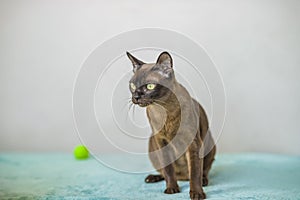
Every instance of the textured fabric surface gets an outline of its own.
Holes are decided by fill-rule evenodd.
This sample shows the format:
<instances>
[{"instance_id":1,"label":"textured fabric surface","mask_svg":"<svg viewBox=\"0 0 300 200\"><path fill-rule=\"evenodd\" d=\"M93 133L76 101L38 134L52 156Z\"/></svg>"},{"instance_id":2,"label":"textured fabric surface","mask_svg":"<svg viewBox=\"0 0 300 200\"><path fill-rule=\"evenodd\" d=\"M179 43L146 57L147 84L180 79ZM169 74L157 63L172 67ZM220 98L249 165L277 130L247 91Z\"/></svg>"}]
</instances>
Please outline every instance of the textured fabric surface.
<instances>
[{"instance_id":1,"label":"textured fabric surface","mask_svg":"<svg viewBox=\"0 0 300 200\"><path fill-rule=\"evenodd\" d=\"M165 184L164 182L149 184L144 183L144 179L147 174L131 174L123 173L107 168L92 158L80 161L74 159L72 154L24 154L0 153L0 199L93 199L104 200L147 199L164 200L189 199L189 182L179 182L181 193L170 195L164 194ZM224 154L217 156L210 175L210 185L204 188L208 199L280 199L289 199L293 200L300 199L300 157L266 154ZM126 155L112 157L126 163ZM149 164L149 160L144 162Z\"/></svg>"}]
</instances>

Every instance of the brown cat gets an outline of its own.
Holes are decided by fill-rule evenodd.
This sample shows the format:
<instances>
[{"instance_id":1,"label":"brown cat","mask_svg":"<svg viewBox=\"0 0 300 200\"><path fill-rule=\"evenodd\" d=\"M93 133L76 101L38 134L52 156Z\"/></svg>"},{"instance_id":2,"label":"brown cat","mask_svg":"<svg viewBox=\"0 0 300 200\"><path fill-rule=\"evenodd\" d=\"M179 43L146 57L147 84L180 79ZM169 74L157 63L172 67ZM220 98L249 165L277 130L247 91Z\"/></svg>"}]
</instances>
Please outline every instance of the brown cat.
<instances>
[{"instance_id":1,"label":"brown cat","mask_svg":"<svg viewBox=\"0 0 300 200\"><path fill-rule=\"evenodd\" d=\"M190 198L194 200L205 199L206 197L202 187L208 185L208 173L214 160L216 150L214 142L209 129L208 119L204 110L198 102L191 97L186 89L176 81L173 66L173 62L169 53L165 52L161 53L158 58L156 63L152 64L146 64L133 56L127 52L127 56L132 61L134 74L129 83L132 96L132 102L142 107L146 107L147 115L151 126L152 132L149 143L149 156L153 165L160 174L146 176L145 182L150 183L166 180L166 189L164 192L168 194L178 193L180 191L176 180L190 180Z\"/></svg>"}]
</instances>

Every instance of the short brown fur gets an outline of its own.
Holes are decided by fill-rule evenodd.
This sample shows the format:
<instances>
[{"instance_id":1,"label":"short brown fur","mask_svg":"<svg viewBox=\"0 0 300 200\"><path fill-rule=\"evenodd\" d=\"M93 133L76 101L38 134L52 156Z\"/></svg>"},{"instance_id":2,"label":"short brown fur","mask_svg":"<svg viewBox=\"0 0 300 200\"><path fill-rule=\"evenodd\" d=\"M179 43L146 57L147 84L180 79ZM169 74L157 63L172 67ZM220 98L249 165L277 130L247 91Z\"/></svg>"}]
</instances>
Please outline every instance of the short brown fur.
<instances>
[{"instance_id":1,"label":"short brown fur","mask_svg":"<svg viewBox=\"0 0 300 200\"><path fill-rule=\"evenodd\" d=\"M146 105L147 116L151 125L152 133L149 142L149 156L153 165L160 174L158 175L150 175L144 180L149 183L166 180L166 188L165 193L170 194L179 192L177 180L190 180L190 198L193 200L205 199L206 197L202 187L208 185L208 174L214 159L216 148L213 139L209 130L209 123L205 112L203 108L196 100L192 98L184 87L176 81L174 73L166 84L169 90L163 96L156 99L152 99L142 106ZM154 73L150 73L152 68L158 68L163 61L165 66L162 67L170 66L172 68L166 70L173 70L172 61L170 54L163 52L159 57L156 64L144 64L137 68L133 79L138 77L143 73L148 75L148 80L152 75L152 79L164 79ZM154 153L170 145L173 147L168 151L163 151L160 153ZM180 142L173 143L174 139L177 135L182 136ZM129 57L134 65L134 58L131 54ZM135 103L139 104L138 99ZM177 159L173 159L176 155ZM183 150L183 147L188 147ZM175 161L167 163L173 160Z\"/></svg>"}]
</instances>

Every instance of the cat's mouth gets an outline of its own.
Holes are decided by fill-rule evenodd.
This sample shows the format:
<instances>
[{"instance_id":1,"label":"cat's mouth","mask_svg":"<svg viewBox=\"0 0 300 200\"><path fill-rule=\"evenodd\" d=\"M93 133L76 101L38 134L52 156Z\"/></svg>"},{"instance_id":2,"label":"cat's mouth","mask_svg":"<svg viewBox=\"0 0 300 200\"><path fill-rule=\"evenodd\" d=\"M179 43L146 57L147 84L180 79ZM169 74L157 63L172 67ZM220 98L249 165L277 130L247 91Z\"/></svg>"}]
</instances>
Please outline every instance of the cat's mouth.
<instances>
[{"instance_id":1,"label":"cat's mouth","mask_svg":"<svg viewBox=\"0 0 300 200\"><path fill-rule=\"evenodd\" d=\"M138 100L134 99L131 101L135 104L139 105L141 107L145 107L153 103L153 100L139 99Z\"/></svg>"},{"instance_id":2,"label":"cat's mouth","mask_svg":"<svg viewBox=\"0 0 300 200\"><path fill-rule=\"evenodd\" d=\"M141 107L145 107L151 104L152 103L147 102L145 103L139 103L137 104Z\"/></svg>"},{"instance_id":3,"label":"cat's mouth","mask_svg":"<svg viewBox=\"0 0 300 200\"><path fill-rule=\"evenodd\" d=\"M145 107L153 103L153 101L149 100L145 100L147 101L143 100L145 101L141 100L138 100L137 104L141 107Z\"/></svg>"}]
</instances>

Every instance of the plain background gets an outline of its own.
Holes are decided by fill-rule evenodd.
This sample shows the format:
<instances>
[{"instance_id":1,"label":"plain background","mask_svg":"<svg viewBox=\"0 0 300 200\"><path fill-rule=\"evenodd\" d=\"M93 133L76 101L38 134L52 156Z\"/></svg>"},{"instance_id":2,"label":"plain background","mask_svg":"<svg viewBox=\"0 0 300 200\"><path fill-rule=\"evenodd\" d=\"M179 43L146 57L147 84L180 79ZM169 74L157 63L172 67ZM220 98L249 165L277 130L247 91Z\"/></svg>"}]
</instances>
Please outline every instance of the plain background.
<instances>
[{"instance_id":1,"label":"plain background","mask_svg":"<svg viewBox=\"0 0 300 200\"><path fill-rule=\"evenodd\" d=\"M220 71L225 83L227 98L227 117L223 132L218 144L219 152L271 152L295 154L300 155L300 80L300 20L300 2L296 0L261 0L241 1L237 0L223 1L125 1L33 1L1 0L0 6L0 151L71 151L79 142L75 130L72 115L72 90L75 79L81 65L92 50L109 38L122 32L145 27L158 27L177 31L186 35L204 46Z\"/></svg>"}]
</instances>

